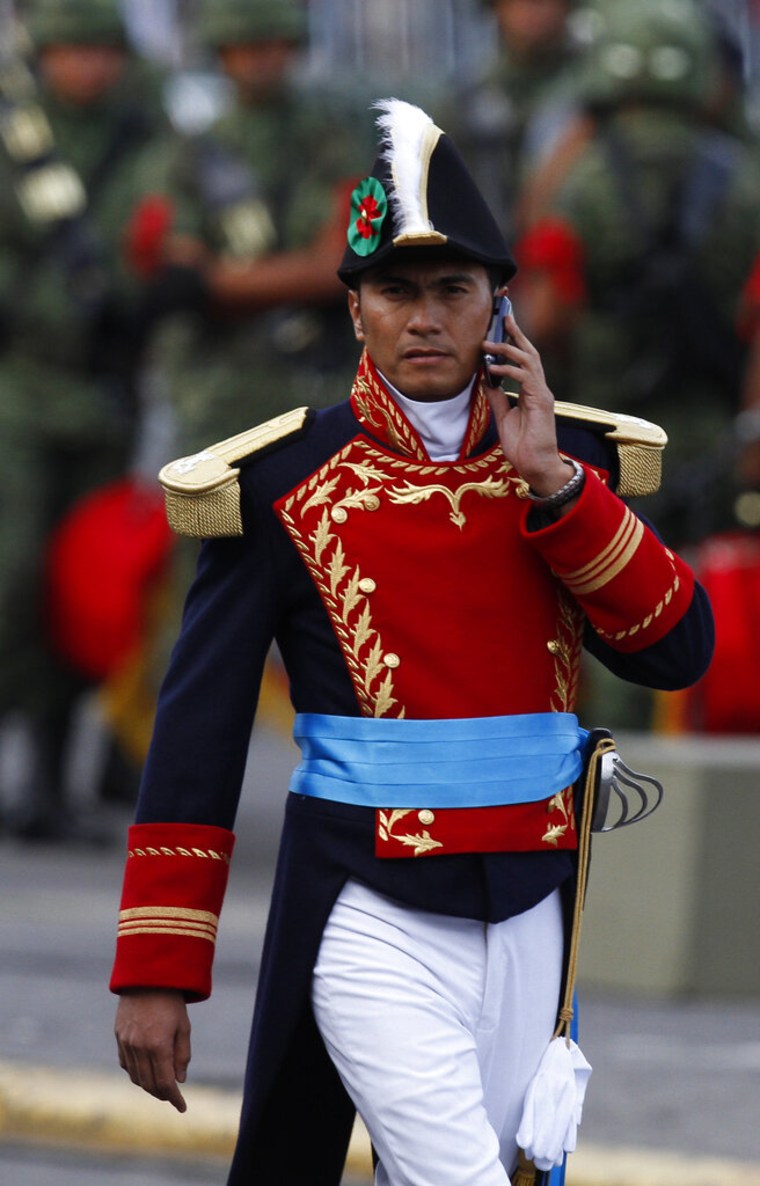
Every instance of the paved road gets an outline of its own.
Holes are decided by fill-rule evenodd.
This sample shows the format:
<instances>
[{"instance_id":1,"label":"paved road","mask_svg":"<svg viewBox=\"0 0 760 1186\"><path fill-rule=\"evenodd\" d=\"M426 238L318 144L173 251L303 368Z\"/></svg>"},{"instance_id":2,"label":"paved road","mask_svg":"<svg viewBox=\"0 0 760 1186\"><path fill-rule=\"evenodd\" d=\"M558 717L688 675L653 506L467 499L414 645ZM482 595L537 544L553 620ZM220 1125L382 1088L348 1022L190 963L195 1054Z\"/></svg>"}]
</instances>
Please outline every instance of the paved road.
<instances>
[{"instance_id":1,"label":"paved road","mask_svg":"<svg viewBox=\"0 0 760 1186\"><path fill-rule=\"evenodd\" d=\"M0 1146L0 1173L6 1186L105 1186L173 1186L220 1186L225 1181L221 1165L185 1163L178 1164L162 1160L156 1161L98 1156L93 1154L14 1146Z\"/></svg>"},{"instance_id":2,"label":"paved road","mask_svg":"<svg viewBox=\"0 0 760 1186\"><path fill-rule=\"evenodd\" d=\"M635 1167L668 1167L662 1184L760 1186L760 1001L620 1000L587 991L583 994L581 1046L595 1069L590 1084L576 1164L581 1165L581 1154L632 1148L638 1157L628 1170L597 1178L604 1186L656 1183L651 1173L636 1175ZM47 1068L60 1084L75 1072L118 1077L111 1034L114 1002L107 990L122 866L122 845L103 851L80 848L22 847L0 840L0 1067ZM260 777L248 780L239 820L239 840L220 928L212 1001L193 1007L193 1082L233 1095L239 1091L245 1055L245 1034L250 1017L284 786L293 756L274 736L261 732L253 745ZM0 1073L0 1181L11 1186L134 1186L222 1185L223 1164L196 1158L190 1166L161 1159L109 1158L86 1149L64 1153L31 1147L3 1128L2 1077ZM755 1177L715 1169L715 1159L733 1159L754 1169ZM109 822L122 835L129 819L125 811L112 811ZM23 1081L11 1090L24 1095Z\"/></svg>"},{"instance_id":3,"label":"paved road","mask_svg":"<svg viewBox=\"0 0 760 1186\"><path fill-rule=\"evenodd\" d=\"M226 1179L226 1163L206 1161L201 1162L103 1156L87 1152L42 1149L38 1147L0 1146L0 1179L5 1186L106 1186L223 1186ZM356 1179L345 1179L344 1186L367 1186Z\"/></svg>"}]
</instances>

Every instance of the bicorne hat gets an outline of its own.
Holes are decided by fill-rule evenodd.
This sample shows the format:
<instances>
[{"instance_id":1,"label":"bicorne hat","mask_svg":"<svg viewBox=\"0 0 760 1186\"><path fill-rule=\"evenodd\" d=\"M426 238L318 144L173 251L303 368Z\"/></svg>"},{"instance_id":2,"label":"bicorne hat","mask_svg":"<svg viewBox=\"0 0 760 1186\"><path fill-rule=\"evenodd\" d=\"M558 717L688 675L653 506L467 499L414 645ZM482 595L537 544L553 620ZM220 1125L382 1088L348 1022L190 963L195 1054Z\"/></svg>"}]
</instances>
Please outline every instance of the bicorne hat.
<instances>
[{"instance_id":1,"label":"bicorne hat","mask_svg":"<svg viewBox=\"0 0 760 1186\"><path fill-rule=\"evenodd\" d=\"M504 237L454 143L422 109L395 98L377 101L380 150L371 173L352 192L346 250L337 275L351 288L362 272L386 260L391 253L413 251L426 255L458 256L482 263L505 284L517 269Z\"/></svg>"}]
</instances>

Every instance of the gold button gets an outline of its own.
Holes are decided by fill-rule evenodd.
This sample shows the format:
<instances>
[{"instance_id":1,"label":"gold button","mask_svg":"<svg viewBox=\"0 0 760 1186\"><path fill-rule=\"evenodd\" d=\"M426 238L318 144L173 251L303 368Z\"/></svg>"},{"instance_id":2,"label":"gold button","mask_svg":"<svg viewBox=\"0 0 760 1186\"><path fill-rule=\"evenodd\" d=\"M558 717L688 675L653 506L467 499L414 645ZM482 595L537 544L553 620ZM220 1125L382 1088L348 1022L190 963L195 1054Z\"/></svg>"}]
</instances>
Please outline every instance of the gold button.
<instances>
[{"instance_id":1,"label":"gold button","mask_svg":"<svg viewBox=\"0 0 760 1186\"><path fill-rule=\"evenodd\" d=\"M418 818L420 823L424 825L431 825L435 819L435 815L433 811L429 809L423 809L418 812Z\"/></svg>"},{"instance_id":2,"label":"gold button","mask_svg":"<svg viewBox=\"0 0 760 1186\"><path fill-rule=\"evenodd\" d=\"M344 507L336 506L330 512L330 517L335 523L342 524L346 522L348 517L348 513Z\"/></svg>"},{"instance_id":3,"label":"gold button","mask_svg":"<svg viewBox=\"0 0 760 1186\"><path fill-rule=\"evenodd\" d=\"M376 589L376 582L371 578L366 577L361 579L359 582L359 590L365 594L372 594Z\"/></svg>"},{"instance_id":4,"label":"gold button","mask_svg":"<svg viewBox=\"0 0 760 1186\"><path fill-rule=\"evenodd\" d=\"M397 668L400 664L401 661L399 656L393 652L389 652L384 655L383 660L386 667L393 669Z\"/></svg>"},{"instance_id":5,"label":"gold button","mask_svg":"<svg viewBox=\"0 0 760 1186\"><path fill-rule=\"evenodd\" d=\"M557 655L561 649L561 645L558 640L550 640L547 644L547 648L549 652L553 655Z\"/></svg>"}]
</instances>

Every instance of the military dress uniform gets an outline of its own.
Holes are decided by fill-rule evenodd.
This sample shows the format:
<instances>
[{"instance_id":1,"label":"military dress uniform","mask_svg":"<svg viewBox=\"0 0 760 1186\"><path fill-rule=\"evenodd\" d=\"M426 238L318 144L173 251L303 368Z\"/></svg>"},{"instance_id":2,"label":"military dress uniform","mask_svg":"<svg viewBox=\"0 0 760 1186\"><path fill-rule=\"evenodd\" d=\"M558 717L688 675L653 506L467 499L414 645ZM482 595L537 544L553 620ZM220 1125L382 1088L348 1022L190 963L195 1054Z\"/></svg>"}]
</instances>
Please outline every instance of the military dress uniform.
<instances>
[{"instance_id":1,"label":"military dress uniform","mask_svg":"<svg viewBox=\"0 0 760 1186\"><path fill-rule=\"evenodd\" d=\"M697 680L710 657L710 609L690 570L620 498L652 487L664 439L654 427L582 408L557 408L559 447L585 480L577 504L559 521L544 516L501 448L481 374L474 376L462 443L454 460L436 460L365 352L347 401L323 410L299 409L163 468L169 518L178 530L204 539L177 646L160 696L156 725L129 845L112 988L174 988L193 1001L208 997L215 937L234 845L234 823L264 661L274 638L287 669L302 760L291 781L255 1009L240 1131L229 1186L258 1181L338 1186L355 1110L316 1024L310 991L322 938L337 902L352 886L399 909L499 926L572 891L578 836L572 787L582 768L586 739L574 713L580 655L585 645L620 676L656 686L679 686ZM510 257L447 137L423 123L427 230L398 232L396 208L386 219L385 196L394 189L385 157L356 190L343 276L420 238L435 250L447 226L446 252L466 252L511 275ZM490 1167L501 1182L510 1168L496 1159ZM475 238L467 236L474 207Z\"/></svg>"},{"instance_id":2,"label":"military dress uniform","mask_svg":"<svg viewBox=\"0 0 760 1186\"><path fill-rule=\"evenodd\" d=\"M655 685L691 680L701 667L707 610L688 569L609 488L619 482L617 456L602 434L570 418L561 426L560 449L587 466L588 481L578 507L558 524L531 532L523 485L504 459L480 391L460 461L433 465L366 358L348 403L307 416L297 412L249 439L255 451L239 459L242 536L205 542L177 650L160 698L156 730L129 849L114 986L180 987L193 1000L208 996L215 933L234 842L232 831L264 657L275 637L288 669L295 711L377 723L434 718L456 722L497 714L572 713L581 647L586 644L619 675ZM337 1145L332 1169L310 1170L312 1181L338 1181L351 1114L309 1016L308 986L322 928L338 891L349 876L417 908L495 921L526 910L572 877L576 836L571 796L563 787L532 803L437 811L434 788L412 809L365 808L293 792L289 801L260 986L241 1136L231 1183L278 1161L313 1156L309 1143L283 1149L286 1097L306 1084L283 1073L312 1061L327 1085L310 1088L306 1126L327 1146L329 1113ZM167 475L178 486L193 473L192 461ZM489 545L494 536L506 542L500 551Z\"/></svg>"}]
</instances>

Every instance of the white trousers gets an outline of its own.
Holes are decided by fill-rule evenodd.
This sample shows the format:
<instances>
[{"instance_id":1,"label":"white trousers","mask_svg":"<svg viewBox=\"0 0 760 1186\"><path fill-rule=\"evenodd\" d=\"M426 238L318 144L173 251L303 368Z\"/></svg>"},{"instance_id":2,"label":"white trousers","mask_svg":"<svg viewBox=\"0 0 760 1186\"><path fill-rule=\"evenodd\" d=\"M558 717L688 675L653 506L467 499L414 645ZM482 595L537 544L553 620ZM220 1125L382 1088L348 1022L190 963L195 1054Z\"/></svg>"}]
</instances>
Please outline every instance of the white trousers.
<instances>
[{"instance_id":1,"label":"white trousers","mask_svg":"<svg viewBox=\"0 0 760 1186\"><path fill-rule=\"evenodd\" d=\"M563 931L558 890L529 911L496 925L417 911L390 900L357 883L349 881L338 898L325 929L313 977L312 998L315 1017L327 1049L368 1130L380 1159L375 1178L376 1186L507 1186L517 1158L516 1134L526 1089L554 1030L561 986Z\"/></svg>"}]
</instances>

